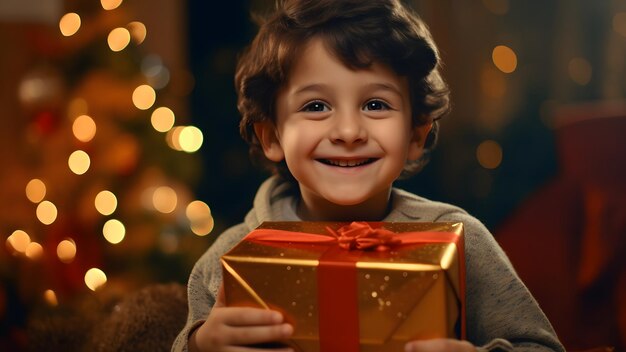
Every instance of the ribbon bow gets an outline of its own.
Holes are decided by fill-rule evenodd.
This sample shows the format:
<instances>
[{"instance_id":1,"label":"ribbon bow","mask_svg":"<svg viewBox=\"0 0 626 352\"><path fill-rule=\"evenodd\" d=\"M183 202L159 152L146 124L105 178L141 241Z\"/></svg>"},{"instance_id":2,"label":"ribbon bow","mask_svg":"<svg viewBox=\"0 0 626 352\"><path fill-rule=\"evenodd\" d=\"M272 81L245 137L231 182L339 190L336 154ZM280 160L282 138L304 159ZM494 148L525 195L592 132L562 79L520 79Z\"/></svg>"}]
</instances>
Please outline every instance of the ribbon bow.
<instances>
[{"instance_id":1,"label":"ribbon bow","mask_svg":"<svg viewBox=\"0 0 626 352\"><path fill-rule=\"evenodd\" d=\"M383 228L372 228L367 222L353 222L348 225L343 226L335 231L329 227L325 228L331 235L335 237L340 247L349 250L366 250L387 251L392 247L403 243L400 239L396 237L394 232L388 230Z\"/></svg>"}]
</instances>

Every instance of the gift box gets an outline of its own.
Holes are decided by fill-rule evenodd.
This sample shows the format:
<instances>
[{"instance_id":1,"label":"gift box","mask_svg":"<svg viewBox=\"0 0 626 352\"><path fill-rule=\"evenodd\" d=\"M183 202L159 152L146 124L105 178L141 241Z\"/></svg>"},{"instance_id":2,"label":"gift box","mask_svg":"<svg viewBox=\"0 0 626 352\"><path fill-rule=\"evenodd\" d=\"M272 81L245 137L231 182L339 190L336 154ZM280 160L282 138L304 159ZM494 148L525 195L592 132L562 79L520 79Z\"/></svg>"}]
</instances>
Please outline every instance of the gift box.
<instances>
[{"instance_id":1,"label":"gift box","mask_svg":"<svg viewBox=\"0 0 626 352\"><path fill-rule=\"evenodd\" d=\"M463 223L390 223L292 222L265 222L249 234L237 245L222 257L225 302L227 306L261 307L280 311L295 328L291 339L282 342L298 351L402 351L405 343L412 340L449 337L463 339L465 335L463 232Z\"/></svg>"}]
</instances>

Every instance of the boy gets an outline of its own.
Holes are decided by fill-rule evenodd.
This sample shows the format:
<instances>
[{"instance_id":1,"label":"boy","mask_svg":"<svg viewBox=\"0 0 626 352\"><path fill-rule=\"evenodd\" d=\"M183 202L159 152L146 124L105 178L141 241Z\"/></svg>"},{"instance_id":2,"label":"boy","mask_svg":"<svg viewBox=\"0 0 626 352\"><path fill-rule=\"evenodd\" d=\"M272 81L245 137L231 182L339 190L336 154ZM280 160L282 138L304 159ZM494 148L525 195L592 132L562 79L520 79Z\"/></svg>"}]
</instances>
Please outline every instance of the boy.
<instances>
[{"instance_id":1,"label":"boy","mask_svg":"<svg viewBox=\"0 0 626 352\"><path fill-rule=\"evenodd\" d=\"M196 265L189 279L189 315L187 325L176 340L173 350L207 351L260 351L259 344L289 338L293 330L278 312L260 309L223 307L219 257L263 221L289 220L372 221L459 221L465 224L466 245L468 341L445 339L408 342L406 351L541 350L563 350L549 323L486 228L478 221L457 207L427 200L391 186L400 175L414 173L423 165L436 137L436 121L447 112L449 105L447 88L437 70L438 55L426 26L396 0L285 0L261 28L257 36L239 63L236 76L242 135L250 143L252 154L268 160L276 174L261 185L245 221L222 234ZM273 351L290 351L284 347Z\"/></svg>"}]
</instances>

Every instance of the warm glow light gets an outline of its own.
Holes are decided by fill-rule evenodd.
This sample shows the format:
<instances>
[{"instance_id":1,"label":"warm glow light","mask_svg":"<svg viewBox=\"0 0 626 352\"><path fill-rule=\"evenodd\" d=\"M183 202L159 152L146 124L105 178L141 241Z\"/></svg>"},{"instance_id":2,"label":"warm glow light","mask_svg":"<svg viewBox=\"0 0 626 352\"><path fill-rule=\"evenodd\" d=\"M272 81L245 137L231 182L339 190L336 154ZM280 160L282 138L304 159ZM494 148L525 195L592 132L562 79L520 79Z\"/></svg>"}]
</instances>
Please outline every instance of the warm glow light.
<instances>
[{"instance_id":1,"label":"warm glow light","mask_svg":"<svg viewBox=\"0 0 626 352\"><path fill-rule=\"evenodd\" d=\"M71 171L77 175L81 175L85 173L89 169L90 165L90 160L89 155L85 152L81 150L78 150L73 152L70 156L68 160L68 164Z\"/></svg>"},{"instance_id":2,"label":"warm glow light","mask_svg":"<svg viewBox=\"0 0 626 352\"><path fill-rule=\"evenodd\" d=\"M88 142L93 139L96 133L96 125L94 121L90 116L86 115L79 115L74 121L72 127L73 133L75 137L79 140L83 142Z\"/></svg>"},{"instance_id":3,"label":"warm glow light","mask_svg":"<svg viewBox=\"0 0 626 352\"><path fill-rule=\"evenodd\" d=\"M75 242L71 239L65 239L60 242L57 246L57 255L60 261L64 263L71 263L75 257L77 252L77 248Z\"/></svg>"},{"instance_id":4,"label":"warm glow light","mask_svg":"<svg viewBox=\"0 0 626 352\"><path fill-rule=\"evenodd\" d=\"M117 205L117 199L115 195L111 192L107 190L98 193L95 199L95 206L98 212L103 215L109 215L113 213L116 209Z\"/></svg>"},{"instance_id":5,"label":"warm glow light","mask_svg":"<svg viewBox=\"0 0 626 352\"><path fill-rule=\"evenodd\" d=\"M121 5L122 1L123 0L101 0L101 4L104 10L111 10L115 9Z\"/></svg>"},{"instance_id":6,"label":"warm glow light","mask_svg":"<svg viewBox=\"0 0 626 352\"><path fill-rule=\"evenodd\" d=\"M508 0L483 0L483 5L491 12L498 15L503 15L507 13L509 9L509 4Z\"/></svg>"},{"instance_id":7,"label":"warm glow light","mask_svg":"<svg viewBox=\"0 0 626 352\"><path fill-rule=\"evenodd\" d=\"M107 278L104 272L97 268L91 268L85 273L84 279L86 286L93 291L94 291L103 286L107 282Z\"/></svg>"},{"instance_id":8,"label":"warm glow light","mask_svg":"<svg viewBox=\"0 0 626 352\"><path fill-rule=\"evenodd\" d=\"M494 169L498 167L501 163L503 154L501 146L495 141L491 140L486 140L481 143L478 147L476 151L476 156L481 166L487 169Z\"/></svg>"},{"instance_id":9,"label":"warm glow light","mask_svg":"<svg viewBox=\"0 0 626 352\"><path fill-rule=\"evenodd\" d=\"M25 232L21 230L15 230L7 239L7 244L11 246L16 252L24 253L31 242L30 236Z\"/></svg>"},{"instance_id":10,"label":"warm glow light","mask_svg":"<svg viewBox=\"0 0 626 352\"><path fill-rule=\"evenodd\" d=\"M128 24L127 27L130 33L132 38L135 42L136 44L140 44L145 40L147 33L146 26L142 23L137 21L133 21Z\"/></svg>"},{"instance_id":11,"label":"warm glow light","mask_svg":"<svg viewBox=\"0 0 626 352\"><path fill-rule=\"evenodd\" d=\"M201 131L197 127L193 126L186 126L181 130L179 137L179 144L182 150L186 152L191 153L196 151L202 146L203 140L203 135Z\"/></svg>"},{"instance_id":12,"label":"warm glow light","mask_svg":"<svg viewBox=\"0 0 626 352\"><path fill-rule=\"evenodd\" d=\"M151 119L151 123L154 129L159 132L166 132L172 129L175 122L175 116L172 110L166 107L159 107L152 112Z\"/></svg>"},{"instance_id":13,"label":"warm glow light","mask_svg":"<svg viewBox=\"0 0 626 352\"><path fill-rule=\"evenodd\" d=\"M499 45L494 48L492 54L492 59L495 66L500 70L505 73L510 73L514 72L517 66L517 57L515 53L512 49L508 47L503 45Z\"/></svg>"},{"instance_id":14,"label":"warm glow light","mask_svg":"<svg viewBox=\"0 0 626 352\"><path fill-rule=\"evenodd\" d=\"M56 220L57 216L57 208L52 202L48 201L42 201L37 207L36 211L36 215L40 222L46 225L50 225Z\"/></svg>"},{"instance_id":15,"label":"warm glow light","mask_svg":"<svg viewBox=\"0 0 626 352\"><path fill-rule=\"evenodd\" d=\"M192 202L187 206L186 211L186 215L190 222L190 226L193 233L199 236L204 236L210 233L213 229L214 225L214 221L211 214L211 211L208 205L201 201L197 200Z\"/></svg>"},{"instance_id":16,"label":"warm glow light","mask_svg":"<svg viewBox=\"0 0 626 352\"><path fill-rule=\"evenodd\" d=\"M65 36L70 36L76 33L79 29L81 25L81 19L79 15L75 13L67 13L61 18L59 22L59 26L61 33Z\"/></svg>"},{"instance_id":17,"label":"warm glow light","mask_svg":"<svg viewBox=\"0 0 626 352\"><path fill-rule=\"evenodd\" d=\"M612 25L614 31L623 36L626 37L626 12L618 12L613 16Z\"/></svg>"},{"instance_id":18,"label":"warm glow light","mask_svg":"<svg viewBox=\"0 0 626 352\"><path fill-rule=\"evenodd\" d=\"M155 102L156 98L156 93L152 87L148 85L139 85L134 91L132 96L132 100L134 104L137 108L142 110L146 110L153 106Z\"/></svg>"},{"instance_id":19,"label":"warm glow light","mask_svg":"<svg viewBox=\"0 0 626 352\"><path fill-rule=\"evenodd\" d=\"M180 135L184 127L180 126L176 126L178 127L174 127L168 131L166 137L166 141L169 147L173 149L178 151L182 151L182 147L180 145Z\"/></svg>"},{"instance_id":20,"label":"warm glow light","mask_svg":"<svg viewBox=\"0 0 626 352\"><path fill-rule=\"evenodd\" d=\"M118 244L124 239L125 235L125 228L123 224L119 220L115 219L110 219L104 224L103 229L103 235L107 241L113 244Z\"/></svg>"},{"instance_id":21,"label":"warm glow light","mask_svg":"<svg viewBox=\"0 0 626 352\"><path fill-rule=\"evenodd\" d=\"M46 194L46 187L44 183L39 179L33 179L29 181L26 187L26 195L29 200L34 203L38 203L43 200Z\"/></svg>"},{"instance_id":22,"label":"warm glow light","mask_svg":"<svg viewBox=\"0 0 626 352\"><path fill-rule=\"evenodd\" d=\"M58 300L56 294L53 290L49 289L45 291L43 295L45 302L51 306L57 306L58 304Z\"/></svg>"},{"instance_id":23,"label":"warm glow light","mask_svg":"<svg viewBox=\"0 0 626 352\"><path fill-rule=\"evenodd\" d=\"M122 50L127 47L130 42L131 37L129 31L125 28L119 27L112 30L109 34L107 40L109 46L112 51L117 52Z\"/></svg>"},{"instance_id":24,"label":"warm glow light","mask_svg":"<svg viewBox=\"0 0 626 352\"><path fill-rule=\"evenodd\" d=\"M590 63L586 59L582 58L574 58L569 61L568 67L568 72L572 80L576 83L582 86L587 85L591 81L592 75L592 67Z\"/></svg>"},{"instance_id":25,"label":"warm glow light","mask_svg":"<svg viewBox=\"0 0 626 352\"><path fill-rule=\"evenodd\" d=\"M169 213L173 212L176 208L177 204L177 195L175 191L171 188L166 186L155 188L152 199L154 208L158 211L162 213Z\"/></svg>"},{"instance_id":26,"label":"warm glow light","mask_svg":"<svg viewBox=\"0 0 626 352\"><path fill-rule=\"evenodd\" d=\"M43 254L43 248L39 243L35 242L30 242L32 243L29 243L25 251L25 255L29 258L33 260L36 260L40 258Z\"/></svg>"}]
</instances>

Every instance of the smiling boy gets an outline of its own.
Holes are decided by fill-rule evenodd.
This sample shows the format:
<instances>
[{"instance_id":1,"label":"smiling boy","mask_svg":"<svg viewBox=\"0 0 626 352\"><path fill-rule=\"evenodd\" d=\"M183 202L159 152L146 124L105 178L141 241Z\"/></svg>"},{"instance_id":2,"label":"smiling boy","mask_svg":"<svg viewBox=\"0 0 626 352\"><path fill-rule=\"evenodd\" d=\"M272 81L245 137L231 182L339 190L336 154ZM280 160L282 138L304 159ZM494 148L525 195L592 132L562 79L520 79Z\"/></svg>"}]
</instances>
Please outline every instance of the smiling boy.
<instances>
[{"instance_id":1,"label":"smiling boy","mask_svg":"<svg viewBox=\"0 0 626 352\"><path fill-rule=\"evenodd\" d=\"M431 201L392 187L398 177L417 171L425 163L427 151L433 146L437 120L447 112L449 105L447 88L437 69L439 59L433 42L424 24L396 0L357 1L339 0L287 0L279 3L277 10L261 27L259 33L239 63L236 79L242 120L240 126L243 137L250 143L252 152L268 161L276 173L259 188L252 209L242 223L224 232L195 265L189 280L189 315L187 324L175 342L172 350L209 351L261 351L257 344L290 338L293 329L278 312L260 309L224 307L220 288L222 276L218 258L264 221L293 220L362 221L442 221L463 222L465 227L466 269L467 341L444 339L408 342L405 351L469 351L484 350L563 351L551 326L491 235L481 223L461 209L447 204ZM289 351L287 347L273 351Z\"/></svg>"}]
</instances>

